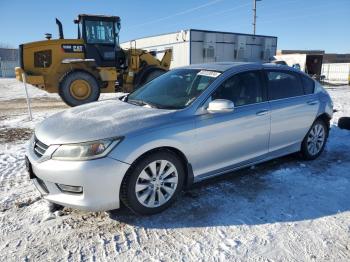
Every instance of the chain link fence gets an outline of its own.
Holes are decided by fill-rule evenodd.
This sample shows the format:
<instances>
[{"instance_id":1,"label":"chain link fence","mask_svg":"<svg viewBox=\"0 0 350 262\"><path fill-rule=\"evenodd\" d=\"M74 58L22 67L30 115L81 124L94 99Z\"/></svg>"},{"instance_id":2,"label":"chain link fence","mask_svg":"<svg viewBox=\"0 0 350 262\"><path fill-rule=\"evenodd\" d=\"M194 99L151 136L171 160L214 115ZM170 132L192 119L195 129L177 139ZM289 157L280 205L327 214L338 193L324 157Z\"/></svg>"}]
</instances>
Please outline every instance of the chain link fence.
<instances>
[{"instance_id":1,"label":"chain link fence","mask_svg":"<svg viewBox=\"0 0 350 262\"><path fill-rule=\"evenodd\" d=\"M0 77L8 78L15 77L15 67L19 66L19 63L16 61L1 61L0 59Z\"/></svg>"},{"instance_id":2,"label":"chain link fence","mask_svg":"<svg viewBox=\"0 0 350 262\"><path fill-rule=\"evenodd\" d=\"M322 75L326 76L325 77L325 80L331 81L344 82L349 82L350 80L350 63L326 63L322 65Z\"/></svg>"}]
</instances>

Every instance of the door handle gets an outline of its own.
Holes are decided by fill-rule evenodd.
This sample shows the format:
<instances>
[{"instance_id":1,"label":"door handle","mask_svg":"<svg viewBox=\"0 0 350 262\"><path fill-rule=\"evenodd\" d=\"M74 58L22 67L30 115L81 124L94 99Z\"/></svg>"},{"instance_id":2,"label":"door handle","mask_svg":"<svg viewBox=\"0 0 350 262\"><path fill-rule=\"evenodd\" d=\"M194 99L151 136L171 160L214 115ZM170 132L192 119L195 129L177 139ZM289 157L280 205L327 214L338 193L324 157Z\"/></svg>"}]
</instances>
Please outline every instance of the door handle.
<instances>
[{"instance_id":1,"label":"door handle","mask_svg":"<svg viewBox=\"0 0 350 262\"><path fill-rule=\"evenodd\" d=\"M306 104L311 105L317 105L319 102L316 100L311 100L306 102L308 103Z\"/></svg>"},{"instance_id":2,"label":"door handle","mask_svg":"<svg viewBox=\"0 0 350 262\"><path fill-rule=\"evenodd\" d=\"M255 114L258 116L266 115L269 111L270 110L265 109L260 111L259 111Z\"/></svg>"}]
</instances>

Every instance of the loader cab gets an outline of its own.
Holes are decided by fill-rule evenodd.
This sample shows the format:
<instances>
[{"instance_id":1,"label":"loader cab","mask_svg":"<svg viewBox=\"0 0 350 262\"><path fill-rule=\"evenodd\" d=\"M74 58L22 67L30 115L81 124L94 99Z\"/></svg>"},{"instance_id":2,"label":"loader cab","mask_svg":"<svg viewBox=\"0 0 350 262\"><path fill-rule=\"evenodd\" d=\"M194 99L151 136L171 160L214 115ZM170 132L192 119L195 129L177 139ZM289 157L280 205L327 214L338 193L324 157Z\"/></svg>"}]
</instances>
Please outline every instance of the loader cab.
<instances>
[{"instance_id":1,"label":"loader cab","mask_svg":"<svg viewBox=\"0 0 350 262\"><path fill-rule=\"evenodd\" d=\"M83 38L85 45L85 59L94 59L97 66L102 67L115 67L120 68L125 61L125 56L123 51L119 45L119 32L121 27L120 22L120 18L116 16L101 16L80 14L75 22L78 26L78 38Z\"/></svg>"}]
</instances>

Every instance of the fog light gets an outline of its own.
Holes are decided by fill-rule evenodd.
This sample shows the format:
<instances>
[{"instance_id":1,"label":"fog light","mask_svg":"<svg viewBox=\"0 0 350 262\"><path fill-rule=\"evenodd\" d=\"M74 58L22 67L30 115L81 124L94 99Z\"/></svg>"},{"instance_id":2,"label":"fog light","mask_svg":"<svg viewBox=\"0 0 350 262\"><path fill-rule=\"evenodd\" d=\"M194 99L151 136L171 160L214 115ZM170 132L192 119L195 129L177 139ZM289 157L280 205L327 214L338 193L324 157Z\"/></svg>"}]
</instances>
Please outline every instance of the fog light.
<instances>
[{"instance_id":1,"label":"fog light","mask_svg":"<svg viewBox=\"0 0 350 262\"><path fill-rule=\"evenodd\" d=\"M67 193L79 194L83 192L83 187L81 186L73 186L60 184L56 184L57 186L62 192Z\"/></svg>"}]
</instances>

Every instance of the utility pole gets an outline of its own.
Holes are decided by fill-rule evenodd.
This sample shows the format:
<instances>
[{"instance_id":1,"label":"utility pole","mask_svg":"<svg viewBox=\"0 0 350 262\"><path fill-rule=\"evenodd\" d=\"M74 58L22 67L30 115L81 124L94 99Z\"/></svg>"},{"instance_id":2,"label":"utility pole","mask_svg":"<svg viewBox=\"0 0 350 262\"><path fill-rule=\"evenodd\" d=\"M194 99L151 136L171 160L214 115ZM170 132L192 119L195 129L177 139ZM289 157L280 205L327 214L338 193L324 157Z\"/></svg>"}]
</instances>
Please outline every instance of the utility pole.
<instances>
[{"instance_id":1,"label":"utility pole","mask_svg":"<svg viewBox=\"0 0 350 262\"><path fill-rule=\"evenodd\" d=\"M256 2L258 1L262 1L260 0L253 0L253 35L257 34L256 33L256 17L257 19L256 12Z\"/></svg>"}]
</instances>

